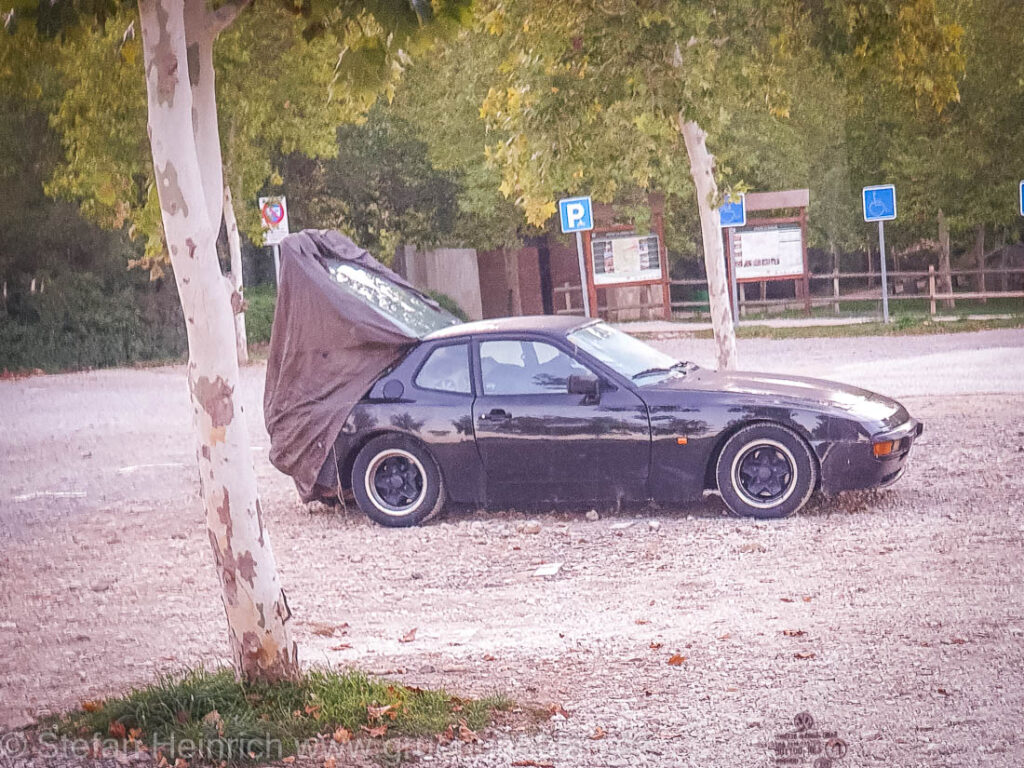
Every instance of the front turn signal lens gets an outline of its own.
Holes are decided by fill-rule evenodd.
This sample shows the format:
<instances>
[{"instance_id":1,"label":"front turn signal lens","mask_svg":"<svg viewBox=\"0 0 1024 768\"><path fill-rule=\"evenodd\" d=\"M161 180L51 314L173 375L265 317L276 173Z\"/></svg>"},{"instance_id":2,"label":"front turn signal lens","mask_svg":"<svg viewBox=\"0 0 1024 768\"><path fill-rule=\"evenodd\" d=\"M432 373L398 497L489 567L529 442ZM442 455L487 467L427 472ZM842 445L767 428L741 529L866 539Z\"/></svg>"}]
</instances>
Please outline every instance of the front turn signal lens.
<instances>
[{"instance_id":1,"label":"front turn signal lens","mask_svg":"<svg viewBox=\"0 0 1024 768\"><path fill-rule=\"evenodd\" d=\"M891 454L896 444L896 441L884 441L873 444L874 457L880 457L887 456Z\"/></svg>"}]
</instances>

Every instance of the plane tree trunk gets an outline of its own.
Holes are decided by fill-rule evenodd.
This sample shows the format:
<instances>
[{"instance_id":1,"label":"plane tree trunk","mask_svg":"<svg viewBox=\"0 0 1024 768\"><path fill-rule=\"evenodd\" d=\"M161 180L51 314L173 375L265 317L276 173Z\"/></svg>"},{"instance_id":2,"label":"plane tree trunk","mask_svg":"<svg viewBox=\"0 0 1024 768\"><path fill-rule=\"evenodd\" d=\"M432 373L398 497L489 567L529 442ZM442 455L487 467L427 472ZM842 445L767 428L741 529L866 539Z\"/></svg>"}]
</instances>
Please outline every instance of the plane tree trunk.
<instances>
[{"instance_id":1,"label":"plane tree trunk","mask_svg":"<svg viewBox=\"0 0 1024 768\"><path fill-rule=\"evenodd\" d=\"M248 363L247 335L245 321L245 311L246 303L243 296L243 279L241 245L230 186L224 185L223 215L227 234L228 247L230 258L230 300L234 318L234 323L237 359L240 366Z\"/></svg>"},{"instance_id":2,"label":"plane tree trunk","mask_svg":"<svg viewBox=\"0 0 1024 768\"><path fill-rule=\"evenodd\" d=\"M245 415L242 406L230 292L219 265L215 245L221 219L223 187L213 83L212 48L214 37L245 4L228 4L209 12L204 0L139 0L148 100L148 129L165 236L186 322L189 356L187 379L192 404L201 495L227 619L230 648L237 674L246 680L276 680L294 676L298 670L297 651L290 637L290 611L279 581L268 532L264 528Z\"/></svg>"},{"instance_id":3,"label":"plane tree trunk","mask_svg":"<svg viewBox=\"0 0 1024 768\"><path fill-rule=\"evenodd\" d=\"M698 209L700 218L709 296L709 306L717 349L717 364L719 369L735 369L737 364L736 340L724 262L724 252L718 210L712 206L718 195L717 183L714 177L714 158L706 148L706 134L697 123L679 117L679 129L684 139L696 192Z\"/></svg>"}]
</instances>

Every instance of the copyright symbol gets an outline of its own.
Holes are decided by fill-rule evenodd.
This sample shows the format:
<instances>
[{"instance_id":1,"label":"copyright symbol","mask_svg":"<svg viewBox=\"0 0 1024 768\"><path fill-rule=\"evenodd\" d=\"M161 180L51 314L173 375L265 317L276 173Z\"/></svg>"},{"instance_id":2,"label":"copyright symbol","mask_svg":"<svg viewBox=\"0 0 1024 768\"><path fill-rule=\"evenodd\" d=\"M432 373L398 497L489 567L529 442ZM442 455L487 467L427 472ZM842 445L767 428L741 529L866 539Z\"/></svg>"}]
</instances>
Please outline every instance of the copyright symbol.
<instances>
[{"instance_id":1,"label":"copyright symbol","mask_svg":"<svg viewBox=\"0 0 1024 768\"><path fill-rule=\"evenodd\" d=\"M21 757L27 752L27 741L24 735L20 732L10 732L0 736L0 756L7 757Z\"/></svg>"}]
</instances>

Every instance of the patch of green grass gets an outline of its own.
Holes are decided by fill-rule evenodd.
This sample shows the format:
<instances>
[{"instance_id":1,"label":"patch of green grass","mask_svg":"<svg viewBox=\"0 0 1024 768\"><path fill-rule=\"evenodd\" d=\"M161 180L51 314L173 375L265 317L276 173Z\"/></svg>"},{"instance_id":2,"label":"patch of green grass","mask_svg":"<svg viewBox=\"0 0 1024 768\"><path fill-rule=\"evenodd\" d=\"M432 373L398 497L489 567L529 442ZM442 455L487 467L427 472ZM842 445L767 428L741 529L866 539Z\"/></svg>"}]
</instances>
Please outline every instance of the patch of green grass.
<instances>
[{"instance_id":1,"label":"patch of green grass","mask_svg":"<svg viewBox=\"0 0 1024 768\"><path fill-rule=\"evenodd\" d=\"M59 735L75 738L126 739L163 753L168 759L197 757L234 762L277 760L297 752L301 744L311 739L370 737L366 729L376 729L375 736L431 736L462 725L475 732L490 724L493 713L511 708L511 701L501 695L480 699L461 699L442 690L423 690L367 676L359 671L310 670L300 680L270 684L245 684L236 680L231 670L210 671L198 669L158 679L156 683L101 702L86 702L81 709L59 717L48 725Z\"/></svg>"},{"instance_id":2,"label":"patch of green grass","mask_svg":"<svg viewBox=\"0 0 1024 768\"><path fill-rule=\"evenodd\" d=\"M880 322L825 326L784 327L780 328L761 325L740 325L737 329L737 338L764 338L773 339L870 336L919 335L967 332L1004 328L1024 328L1024 316L986 320L970 320L962 318L951 321L936 321L911 315L897 315L888 325ZM694 338L713 338L712 330L694 332Z\"/></svg>"}]
</instances>

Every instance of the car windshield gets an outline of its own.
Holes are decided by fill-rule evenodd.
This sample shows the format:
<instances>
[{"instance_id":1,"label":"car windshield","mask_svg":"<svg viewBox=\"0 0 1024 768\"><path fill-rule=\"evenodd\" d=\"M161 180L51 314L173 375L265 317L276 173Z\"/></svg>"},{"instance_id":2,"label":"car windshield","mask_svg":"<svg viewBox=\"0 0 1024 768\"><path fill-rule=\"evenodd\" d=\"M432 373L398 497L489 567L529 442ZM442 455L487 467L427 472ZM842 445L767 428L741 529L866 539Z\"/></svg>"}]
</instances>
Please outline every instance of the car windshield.
<instances>
[{"instance_id":1,"label":"car windshield","mask_svg":"<svg viewBox=\"0 0 1024 768\"><path fill-rule=\"evenodd\" d=\"M409 335L422 338L430 333L461 322L444 309L436 309L414 292L354 263L345 261L330 261L328 271L334 281L345 291L359 298L397 325Z\"/></svg>"},{"instance_id":2,"label":"car windshield","mask_svg":"<svg viewBox=\"0 0 1024 768\"><path fill-rule=\"evenodd\" d=\"M685 374L687 363L683 363L653 348L639 340L600 321L569 333L567 338L575 345L622 375L643 384L653 383L671 377Z\"/></svg>"}]
</instances>

